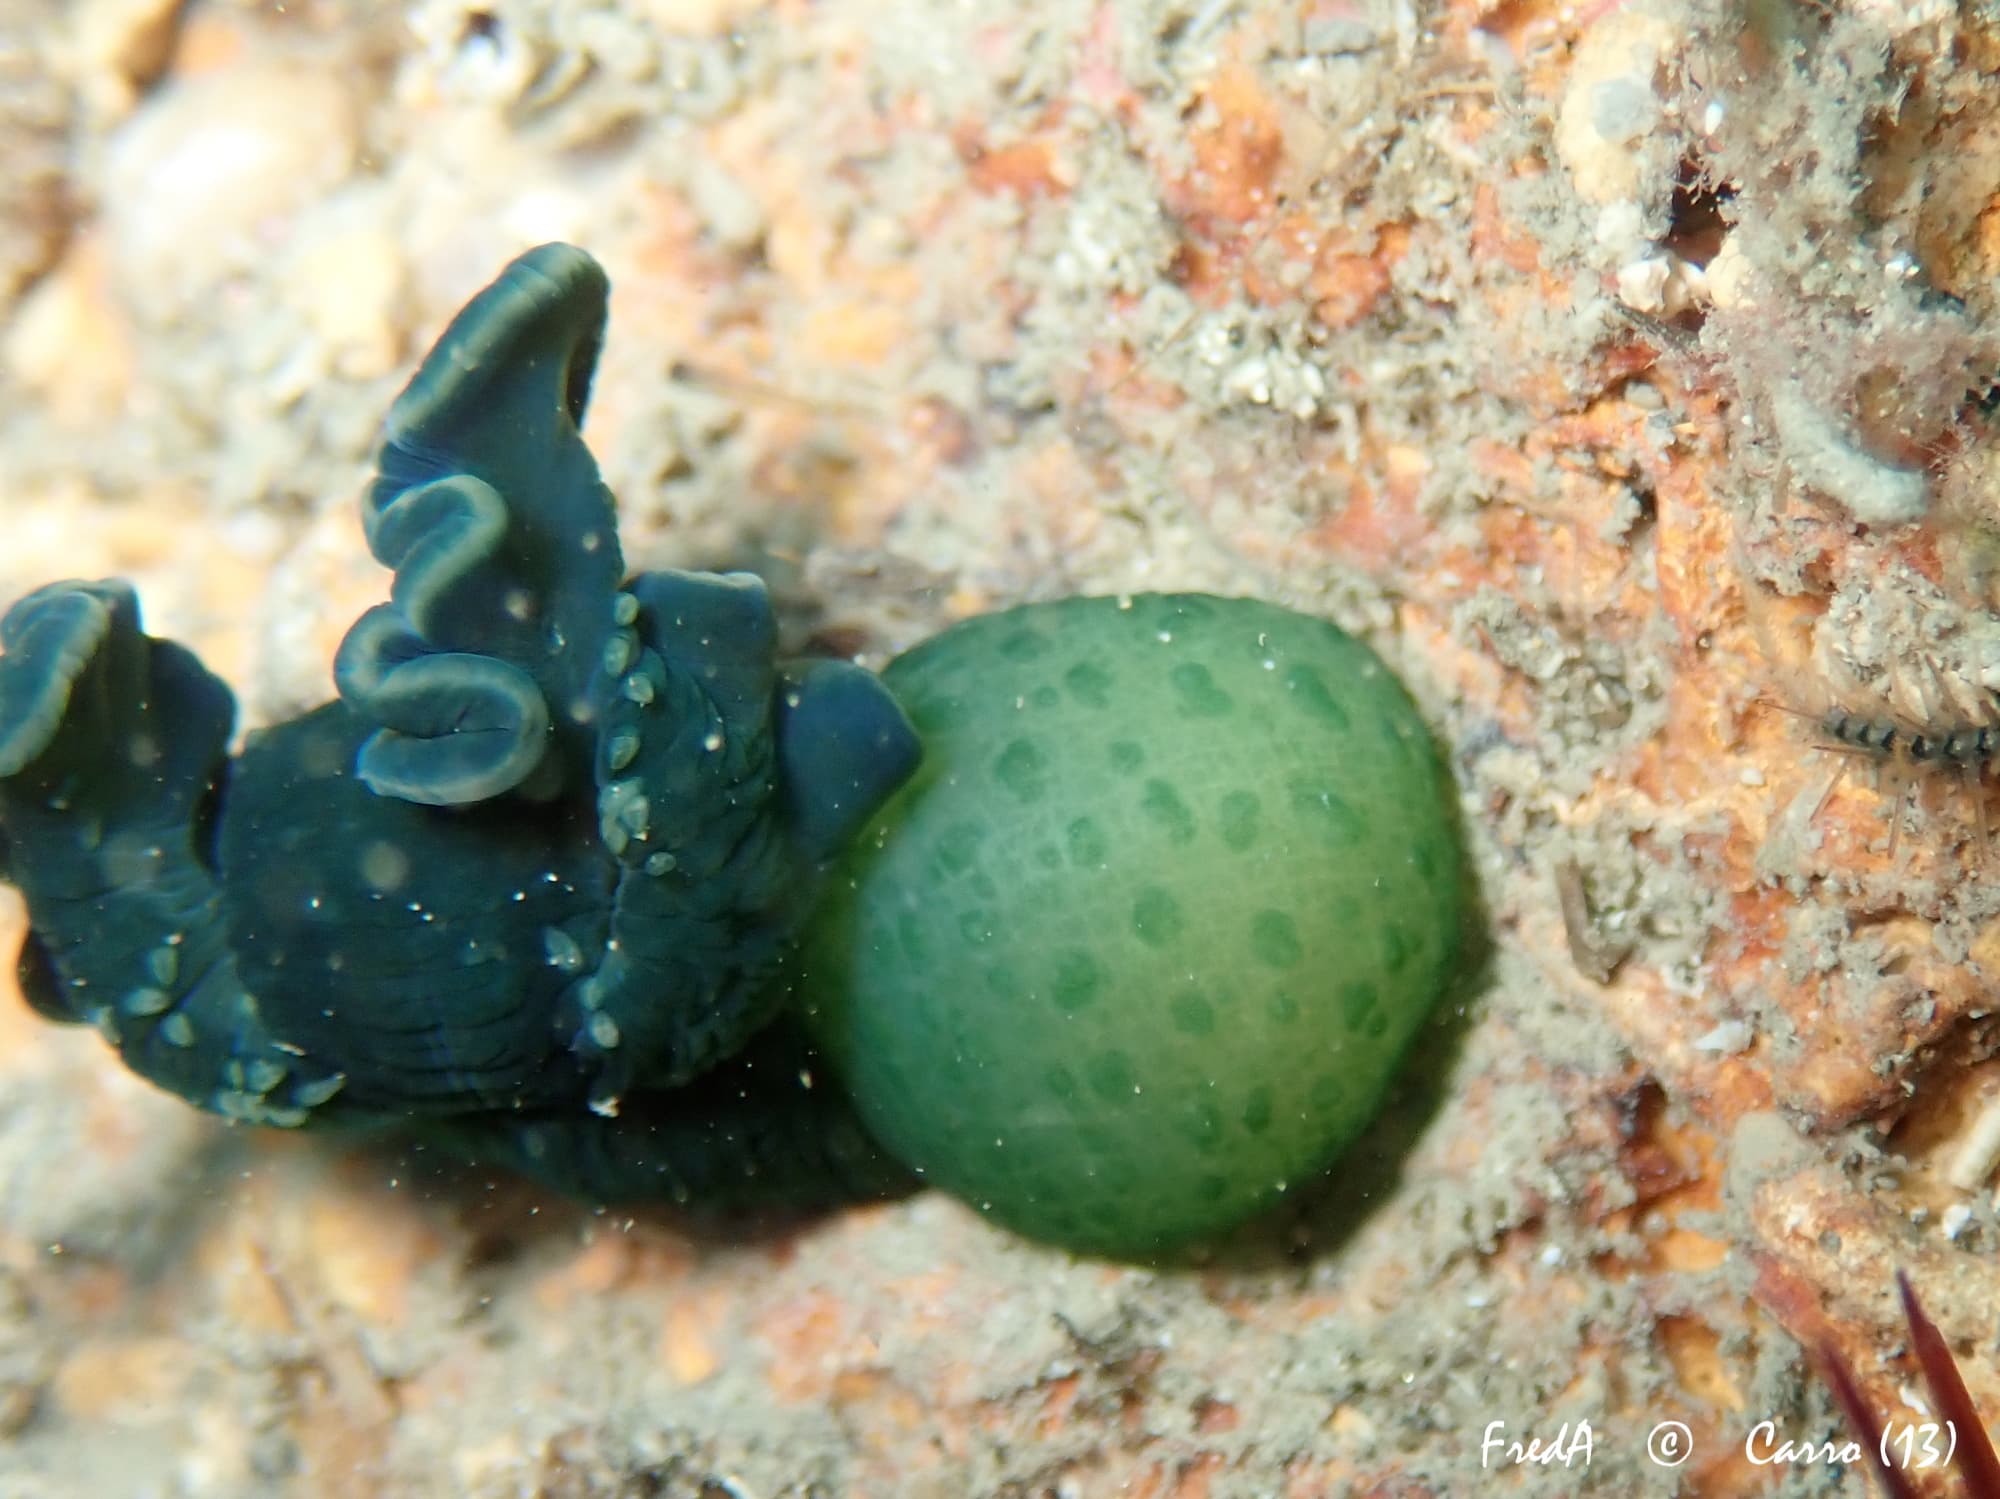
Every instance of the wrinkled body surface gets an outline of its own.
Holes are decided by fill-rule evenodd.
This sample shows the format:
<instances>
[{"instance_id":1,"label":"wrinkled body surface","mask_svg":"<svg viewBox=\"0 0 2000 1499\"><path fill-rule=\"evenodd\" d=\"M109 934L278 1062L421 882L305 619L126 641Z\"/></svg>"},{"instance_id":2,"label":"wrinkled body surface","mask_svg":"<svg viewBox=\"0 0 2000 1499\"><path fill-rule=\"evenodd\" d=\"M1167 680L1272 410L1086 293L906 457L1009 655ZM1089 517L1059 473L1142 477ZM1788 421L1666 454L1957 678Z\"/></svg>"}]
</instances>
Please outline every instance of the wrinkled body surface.
<instances>
[{"instance_id":1,"label":"wrinkled body surface","mask_svg":"<svg viewBox=\"0 0 2000 1499\"><path fill-rule=\"evenodd\" d=\"M215 1113L257 1123L413 1126L473 1156L505 1159L590 1196L835 1197L892 1180L836 1098L802 1080L799 1043L774 1010L772 975L807 912L820 870L916 765L915 733L874 678L842 662L780 663L765 587L752 576L655 571L624 579L613 502L579 433L605 319L605 278L583 251L551 244L524 254L458 315L393 407L363 512L372 551L395 572L391 598L352 627L334 662L338 701L258 733L232 762L233 695L183 648L144 634L134 591L121 581L50 584L15 604L0 626L0 871L26 895L32 927L20 961L25 993L47 1017L94 1024L139 1074Z\"/></svg>"}]
</instances>

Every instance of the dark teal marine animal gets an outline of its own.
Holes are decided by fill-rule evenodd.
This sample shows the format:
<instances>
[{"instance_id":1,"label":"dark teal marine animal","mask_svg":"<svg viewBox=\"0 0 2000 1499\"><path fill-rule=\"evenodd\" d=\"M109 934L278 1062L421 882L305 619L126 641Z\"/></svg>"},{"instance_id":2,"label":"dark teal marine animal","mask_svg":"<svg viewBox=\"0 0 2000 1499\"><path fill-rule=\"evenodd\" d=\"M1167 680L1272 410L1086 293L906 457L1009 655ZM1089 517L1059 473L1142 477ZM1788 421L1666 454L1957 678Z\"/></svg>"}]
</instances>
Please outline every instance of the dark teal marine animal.
<instances>
[{"instance_id":1,"label":"dark teal marine animal","mask_svg":"<svg viewBox=\"0 0 2000 1499\"><path fill-rule=\"evenodd\" d=\"M0 873L26 896L31 928L19 961L24 994L49 1019L92 1023L140 1076L221 1116L269 1125L407 1129L476 1159L502 1160L587 1197L809 1202L865 1195L905 1180L870 1144L835 1088L814 1085L771 978L811 905L821 871L917 765L916 733L876 678L844 662L780 662L765 586L751 575L623 571L613 501L579 432L606 320L607 282L593 258L560 243L526 252L459 313L392 408L363 510L370 550L395 573L390 601L363 614L337 652L337 701L252 735L232 760L233 694L182 646L144 634L133 588L121 581L55 583L26 596L0 620Z\"/></svg>"}]
</instances>

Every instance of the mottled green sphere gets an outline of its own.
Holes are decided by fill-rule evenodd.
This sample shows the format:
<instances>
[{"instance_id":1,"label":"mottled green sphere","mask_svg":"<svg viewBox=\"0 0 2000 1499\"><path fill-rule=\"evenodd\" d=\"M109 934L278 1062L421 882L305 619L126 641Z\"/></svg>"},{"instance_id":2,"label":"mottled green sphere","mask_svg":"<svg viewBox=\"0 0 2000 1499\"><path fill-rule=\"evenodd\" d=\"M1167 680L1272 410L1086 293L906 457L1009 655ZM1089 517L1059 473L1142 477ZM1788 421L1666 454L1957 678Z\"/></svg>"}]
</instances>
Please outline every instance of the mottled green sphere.
<instances>
[{"instance_id":1,"label":"mottled green sphere","mask_svg":"<svg viewBox=\"0 0 2000 1499\"><path fill-rule=\"evenodd\" d=\"M822 1050L882 1143L937 1185L1022 1233L1093 1253L1149 1255L1232 1226L1325 1166L1375 1115L1397 1062L1439 994L1459 946L1463 879L1449 779L1409 696L1372 650L1327 622L1259 602L1191 594L1035 604L961 623L893 662L883 676L922 734L925 762L838 868L805 945L800 1001Z\"/></svg>"}]
</instances>

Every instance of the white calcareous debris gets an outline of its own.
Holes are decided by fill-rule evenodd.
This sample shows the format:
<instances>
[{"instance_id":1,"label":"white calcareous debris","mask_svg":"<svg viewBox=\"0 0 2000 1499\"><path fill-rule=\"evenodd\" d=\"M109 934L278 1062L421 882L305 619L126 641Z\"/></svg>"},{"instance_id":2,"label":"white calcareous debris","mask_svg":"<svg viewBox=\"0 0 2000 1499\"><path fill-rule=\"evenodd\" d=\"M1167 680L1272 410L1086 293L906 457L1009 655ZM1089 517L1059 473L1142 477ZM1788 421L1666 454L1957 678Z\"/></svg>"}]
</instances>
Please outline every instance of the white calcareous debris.
<instances>
[{"instance_id":1,"label":"white calcareous debris","mask_svg":"<svg viewBox=\"0 0 2000 1499\"><path fill-rule=\"evenodd\" d=\"M1669 257L1655 254L1640 257L1621 266L1616 273L1619 300L1634 310L1656 313L1665 312L1668 303L1667 290L1675 269Z\"/></svg>"},{"instance_id":2,"label":"white calcareous debris","mask_svg":"<svg viewBox=\"0 0 2000 1499\"><path fill-rule=\"evenodd\" d=\"M1719 1023L1691 1043L1695 1050L1720 1054L1738 1054L1748 1049L1754 1039L1754 1028L1738 1018Z\"/></svg>"},{"instance_id":3,"label":"white calcareous debris","mask_svg":"<svg viewBox=\"0 0 2000 1499\"><path fill-rule=\"evenodd\" d=\"M404 330L408 322L408 277L404 251L385 220L349 215L357 221L329 226L326 232L307 237L296 252L284 289L324 348L327 370L347 379L372 379L389 375L403 358Z\"/></svg>"},{"instance_id":4,"label":"white calcareous debris","mask_svg":"<svg viewBox=\"0 0 2000 1499\"><path fill-rule=\"evenodd\" d=\"M96 238L85 238L22 298L11 321L0 332L0 372L46 403L50 415L60 424L79 430L114 420L129 395L136 355L129 328L105 293L103 257ZM9 524L14 525L16 511L10 511Z\"/></svg>"},{"instance_id":5,"label":"white calcareous debris","mask_svg":"<svg viewBox=\"0 0 2000 1499\"><path fill-rule=\"evenodd\" d=\"M1963 1202L1950 1204L1942 1212L1939 1219L1941 1229L1947 1239L1955 1242L1971 1224L1974 1216L1971 1208Z\"/></svg>"},{"instance_id":6,"label":"white calcareous debris","mask_svg":"<svg viewBox=\"0 0 2000 1499\"><path fill-rule=\"evenodd\" d=\"M1795 388L1780 389L1772 398L1771 410L1794 474L1807 485L1841 505L1856 520L1875 526L1906 524L1922 518L1928 508L1929 488L1923 472L1887 463L1864 451L1833 415Z\"/></svg>"},{"instance_id":7,"label":"white calcareous debris","mask_svg":"<svg viewBox=\"0 0 2000 1499\"><path fill-rule=\"evenodd\" d=\"M144 87L160 75L169 58L183 0L81 0L72 9L69 29L54 50L88 108L102 120L117 119L130 111Z\"/></svg>"},{"instance_id":8,"label":"white calcareous debris","mask_svg":"<svg viewBox=\"0 0 2000 1499\"><path fill-rule=\"evenodd\" d=\"M1992 1174L1996 1164L2000 1164L2000 1098L1987 1100L1947 1167L1946 1176L1951 1185L1963 1191L1975 1190L1984 1184Z\"/></svg>"},{"instance_id":9,"label":"white calcareous debris","mask_svg":"<svg viewBox=\"0 0 2000 1499\"><path fill-rule=\"evenodd\" d=\"M1730 234L1705 269L1704 282L1708 297L1715 306L1726 310L1751 308L1755 306L1754 291L1755 269L1750 257L1745 254L1738 236Z\"/></svg>"},{"instance_id":10,"label":"white calcareous debris","mask_svg":"<svg viewBox=\"0 0 2000 1499\"><path fill-rule=\"evenodd\" d=\"M112 139L101 188L115 278L124 294L151 320L171 322L234 275L257 273L287 238L292 219L349 175L355 164L359 141L359 109L348 84L337 72L275 61L252 61L212 75L173 81L151 96Z\"/></svg>"},{"instance_id":11,"label":"white calcareous debris","mask_svg":"<svg viewBox=\"0 0 2000 1499\"><path fill-rule=\"evenodd\" d=\"M1671 188L1678 147L1670 128L1662 91L1664 71L1685 41L1678 25L1639 9L1625 9L1611 13L1589 29L1579 46L1556 118L1556 150L1578 195L1596 204L1662 202Z\"/></svg>"},{"instance_id":12,"label":"white calcareous debris","mask_svg":"<svg viewBox=\"0 0 2000 1499\"><path fill-rule=\"evenodd\" d=\"M408 104L431 104L442 100L509 104L521 98L542 67L544 59L530 36L503 10L465 0L432 0L412 7L406 24L418 45L399 79L399 90Z\"/></svg>"}]
</instances>

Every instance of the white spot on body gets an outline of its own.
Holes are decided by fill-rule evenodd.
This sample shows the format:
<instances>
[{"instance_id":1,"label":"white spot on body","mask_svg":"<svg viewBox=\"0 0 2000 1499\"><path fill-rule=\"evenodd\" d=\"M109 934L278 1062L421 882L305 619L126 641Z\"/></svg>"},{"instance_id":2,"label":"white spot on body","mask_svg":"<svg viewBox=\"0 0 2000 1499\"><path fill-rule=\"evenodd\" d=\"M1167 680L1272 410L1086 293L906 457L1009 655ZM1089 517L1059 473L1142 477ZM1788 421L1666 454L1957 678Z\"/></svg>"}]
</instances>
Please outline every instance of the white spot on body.
<instances>
[{"instance_id":1,"label":"white spot on body","mask_svg":"<svg viewBox=\"0 0 2000 1499\"><path fill-rule=\"evenodd\" d=\"M542 934L547 964L563 972L578 972L584 967L584 955L580 944L568 933L557 927L546 927Z\"/></svg>"},{"instance_id":2,"label":"white spot on body","mask_svg":"<svg viewBox=\"0 0 2000 1499\"><path fill-rule=\"evenodd\" d=\"M314 1081L298 1083L292 1090L292 1097L297 1104L308 1109L320 1106L336 1095L345 1086L346 1074L337 1072L325 1078Z\"/></svg>"},{"instance_id":3,"label":"white spot on body","mask_svg":"<svg viewBox=\"0 0 2000 1499\"><path fill-rule=\"evenodd\" d=\"M411 873L411 864L408 855L396 845L385 840L373 840L362 852L359 869L362 881L378 894L389 894L401 888Z\"/></svg>"},{"instance_id":4,"label":"white spot on body","mask_svg":"<svg viewBox=\"0 0 2000 1499\"><path fill-rule=\"evenodd\" d=\"M121 1000L120 1007L128 1016L143 1017L164 1013L172 1003L171 997L163 988L143 987L128 992Z\"/></svg>"},{"instance_id":5,"label":"white spot on body","mask_svg":"<svg viewBox=\"0 0 2000 1499\"><path fill-rule=\"evenodd\" d=\"M148 969L155 983L163 987L172 987L178 975L178 952L176 946L168 944L154 948L148 955Z\"/></svg>"},{"instance_id":6,"label":"white spot on body","mask_svg":"<svg viewBox=\"0 0 2000 1499\"><path fill-rule=\"evenodd\" d=\"M635 652L636 643L631 635L624 631L613 631L606 639L602 655L602 667L605 675L613 678L623 676L630 666Z\"/></svg>"},{"instance_id":7,"label":"white spot on body","mask_svg":"<svg viewBox=\"0 0 2000 1499\"><path fill-rule=\"evenodd\" d=\"M154 843L140 841L128 835L115 835L102 843L102 868L111 884L125 886L147 884L154 878L163 857L161 848ZM79 843L87 850L96 850L102 835L101 825L92 818L78 834Z\"/></svg>"},{"instance_id":8,"label":"white spot on body","mask_svg":"<svg viewBox=\"0 0 2000 1499\"><path fill-rule=\"evenodd\" d=\"M645 797L635 797L618 809L618 821L622 821L625 830L642 843L652 835L652 803Z\"/></svg>"}]
</instances>

